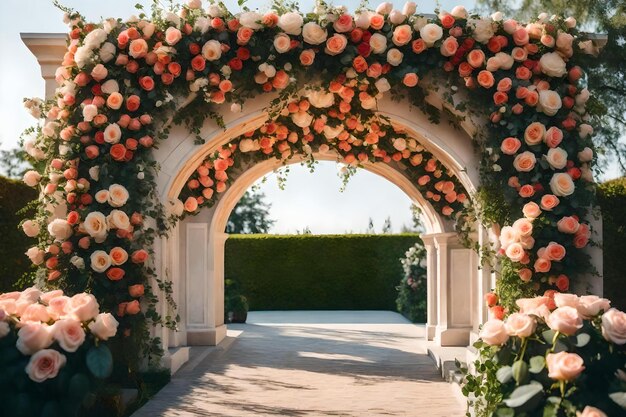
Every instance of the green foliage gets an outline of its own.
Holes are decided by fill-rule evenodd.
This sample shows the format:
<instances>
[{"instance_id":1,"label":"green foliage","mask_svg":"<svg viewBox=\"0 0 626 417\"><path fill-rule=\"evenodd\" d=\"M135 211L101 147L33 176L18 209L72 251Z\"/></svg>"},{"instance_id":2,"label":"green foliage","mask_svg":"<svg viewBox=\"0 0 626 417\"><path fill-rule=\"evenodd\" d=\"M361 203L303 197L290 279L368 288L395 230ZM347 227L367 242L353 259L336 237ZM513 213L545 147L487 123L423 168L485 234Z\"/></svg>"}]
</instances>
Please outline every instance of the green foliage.
<instances>
[{"instance_id":1,"label":"green foliage","mask_svg":"<svg viewBox=\"0 0 626 417\"><path fill-rule=\"evenodd\" d=\"M35 244L34 239L27 238L19 226L22 221L33 216L34 209L22 210L27 204L37 198L37 192L20 181L0 177L0 252L2 256L0 260L0 292L5 292L13 290L20 279L31 270L31 262L24 254L29 247Z\"/></svg>"},{"instance_id":2,"label":"green foliage","mask_svg":"<svg viewBox=\"0 0 626 417\"><path fill-rule=\"evenodd\" d=\"M238 281L241 286L241 292L247 297L251 310L289 310L296 309L313 310L336 309L359 310L395 310L396 289L395 284L402 271L398 258L420 239L414 234L400 235L294 235L288 236L266 235L233 235L226 241L225 276Z\"/></svg>"},{"instance_id":3,"label":"green foliage","mask_svg":"<svg viewBox=\"0 0 626 417\"><path fill-rule=\"evenodd\" d=\"M404 273L403 277L397 287L398 293L396 301L397 310L407 318L413 322L422 323L426 322L427 295L426 252L421 240L405 253L405 257L400 259Z\"/></svg>"},{"instance_id":4,"label":"green foliage","mask_svg":"<svg viewBox=\"0 0 626 417\"><path fill-rule=\"evenodd\" d=\"M228 220L226 228L226 233L235 234L259 234L268 233L275 221L269 218L269 211L272 205L265 201L265 194L261 192L246 191L233 210Z\"/></svg>"},{"instance_id":5,"label":"green foliage","mask_svg":"<svg viewBox=\"0 0 626 417\"><path fill-rule=\"evenodd\" d=\"M626 310L626 287L624 283L626 276L626 242L626 178L619 178L600 185L598 191L598 203L601 208L603 225L603 259L604 293L611 298L613 306L623 311Z\"/></svg>"}]
</instances>

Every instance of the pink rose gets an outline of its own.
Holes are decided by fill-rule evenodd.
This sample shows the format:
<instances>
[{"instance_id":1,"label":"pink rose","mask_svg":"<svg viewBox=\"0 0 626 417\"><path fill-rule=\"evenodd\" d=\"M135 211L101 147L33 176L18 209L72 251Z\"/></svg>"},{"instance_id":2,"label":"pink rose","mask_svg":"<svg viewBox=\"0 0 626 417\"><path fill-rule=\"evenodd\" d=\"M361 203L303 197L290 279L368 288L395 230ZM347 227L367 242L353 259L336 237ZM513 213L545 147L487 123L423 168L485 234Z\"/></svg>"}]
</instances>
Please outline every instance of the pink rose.
<instances>
[{"instance_id":1,"label":"pink rose","mask_svg":"<svg viewBox=\"0 0 626 417\"><path fill-rule=\"evenodd\" d=\"M561 261L565 257L566 251L563 246L559 244L554 242L550 242L546 248L545 255L546 258L552 261Z\"/></svg>"},{"instance_id":2,"label":"pink rose","mask_svg":"<svg viewBox=\"0 0 626 417\"><path fill-rule=\"evenodd\" d=\"M530 172L534 168L536 163L536 157L532 152L526 151L515 157L513 164L514 168L519 172Z\"/></svg>"},{"instance_id":3,"label":"pink rose","mask_svg":"<svg viewBox=\"0 0 626 417\"><path fill-rule=\"evenodd\" d=\"M554 302L557 307L566 307L564 306L572 307L577 309L579 305L579 300L578 296L574 294L560 293L556 293L554 296Z\"/></svg>"},{"instance_id":4,"label":"pink rose","mask_svg":"<svg viewBox=\"0 0 626 417\"><path fill-rule=\"evenodd\" d=\"M40 383L48 379L55 378L58 374L59 370L66 364L66 357L57 351L52 349L44 349L46 350L41 350L33 355L30 359L28 364L25 369L26 372L31 380Z\"/></svg>"},{"instance_id":5,"label":"pink rose","mask_svg":"<svg viewBox=\"0 0 626 417\"><path fill-rule=\"evenodd\" d=\"M525 204L522 211L525 217L530 219L534 219L540 216L541 214L541 210L539 206L535 203L534 202L530 202L526 204Z\"/></svg>"},{"instance_id":6,"label":"pink rose","mask_svg":"<svg viewBox=\"0 0 626 417\"><path fill-rule=\"evenodd\" d=\"M608 417L604 412L597 408L591 406L587 406L583 409L582 413L578 412L576 417Z\"/></svg>"},{"instance_id":7,"label":"pink rose","mask_svg":"<svg viewBox=\"0 0 626 417\"><path fill-rule=\"evenodd\" d=\"M62 319L53 324L51 328L52 335L59 344L61 348L67 352L75 352L83 343L85 339L85 333L80 322L72 319Z\"/></svg>"},{"instance_id":8,"label":"pink rose","mask_svg":"<svg viewBox=\"0 0 626 417\"><path fill-rule=\"evenodd\" d=\"M440 53L444 56L449 57L455 55L459 46L456 38L452 36L450 36L444 40L440 48Z\"/></svg>"},{"instance_id":9,"label":"pink rose","mask_svg":"<svg viewBox=\"0 0 626 417\"><path fill-rule=\"evenodd\" d=\"M576 218L572 216L567 216L562 218L557 222L557 226L558 230L562 233L569 234L574 234L579 230L580 224Z\"/></svg>"},{"instance_id":10,"label":"pink rose","mask_svg":"<svg viewBox=\"0 0 626 417\"><path fill-rule=\"evenodd\" d=\"M37 322L27 322L22 324L22 326L18 332L18 339L16 343L17 348L23 355L31 355L50 346L53 341L53 337L48 325Z\"/></svg>"},{"instance_id":11,"label":"pink rose","mask_svg":"<svg viewBox=\"0 0 626 417\"><path fill-rule=\"evenodd\" d=\"M143 57L147 55L148 50L148 46L147 42L143 39L137 39L130 42L129 53L133 58L138 59Z\"/></svg>"},{"instance_id":12,"label":"pink rose","mask_svg":"<svg viewBox=\"0 0 626 417\"><path fill-rule=\"evenodd\" d=\"M547 354L546 361L548 372L548 376L554 380L563 381L571 381L577 378L585 368L583 359L578 355L574 353L569 353L563 351L563 352Z\"/></svg>"},{"instance_id":13,"label":"pink rose","mask_svg":"<svg viewBox=\"0 0 626 417\"><path fill-rule=\"evenodd\" d=\"M566 306L562 307L559 307L550 314L546 321L546 323L552 330L557 331L568 336L575 334L583 325L582 320L576 308Z\"/></svg>"},{"instance_id":14,"label":"pink rose","mask_svg":"<svg viewBox=\"0 0 626 417\"><path fill-rule=\"evenodd\" d=\"M47 323L51 317L47 310L45 306L41 304L36 303L30 305L25 309L20 318L20 322L26 322L30 321Z\"/></svg>"},{"instance_id":15,"label":"pink rose","mask_svg":"<svg viewBox=\"0 0 626 417\"><path fill-rule=\"evenodd\" d=\"M85 322L90 320L97 316L99 312L99 306L93 294L79 293L70 298L65 308L68 317L81 322Z\"/></svg>"},{"instance_id":16,"label":"pink rose","mask_svg":"<svg viewBox=\"0 0 626 417\"><path fill-rule=\"evenodd\" d=\"M111 337L115 336L119 324L115 318L109 313L102 313L97 316L96 317L95 321L91 322L88 326L90 330L95 336L101 340L107 340Z\"/></svg>"},{"instance_id":17,"label":"pink rose","mask_svg":"<svg viewBox=\"0 0 626 417\"><path fill-rule=\"evenodd\" d=\"M392 38L392 42L397 46L402 46L407 44L411 41L412 37L412 28L408 25L399 25L394 29Z\"/></svg>"},{"instance_id":18,"label":"pink rose","mask_svg":"<svg viewBox=\"0 0 626 417\"><path fill-rule=\"evenodd\" d=\"M619 345L623 345L626 344L626 313L623 312L614 308L612 308L603 314L602 319L602 332L603 336L606 340Z\"/></svg>"},{"instance_id":19,"label":"pink rose","mask_svg":"<svg viewBox=\"0 0 626 417\"><path fill-rule=\"evenodd\" d=\"M170 27L166 30L165 34L165 38L166 42L170 45L174 45L180 41L182 39L182 35L181 31L176 28L172 27Z\"/></svg>"},{"instance_id":20,"label":"pink rose","mask_svg":"<svg viewBox=\"0 0 626 417\"><path fill-rule=\"evenodd\" d=\"M607 312L610 308L610 303L611 303L608 299L599 297L595 295L584 295L579 298L579 303L577 307L578 312L583 318L588 319L592 318L600 313L600 311Z\"/></svg>"},{"instance_id":21,"label":"pink rose","mask_svg":"<svg viewBox=\"0 0 626 417\"><path fill-rule=\"evenodd\" d=\"M505 139L504 139L501 145L501 150L504 154L509 155L515 155L518 150L519 150L521 146L521 141L518 139L513 137L509 137Z\"/></svg>"},{"instance_id":22,"label":"pink rose","mask_svg":"<svg viewBox=\"0 0 626 417\"><path fill-rule=\"evenodd\" d=\"M505 323L505 327L506 331L509 336L528 337L534 334L537 324L536 319L526 314L520 313L513 313L506 319Z\"/></svg>"},{"instance_id":23,"label":"pink rose","mask_svg":"<svg viewBox=\"0 0 626 417\"><path fill-rule=\"evenodd\" d=\"M509 337L506 331L505 326L503 321L496 319L489 319L482 327L479 336L483 341L489 345L502 345L507 342Z\"/></svg>"},{"instance_id":24,"label":"pink rose","mask_svg":"<svg viewBox=\"0 0 626 417\"><path fill-rule=\"evenodd\" d=\"M326 41L326 47L325 52L329 55L337 55L344 51L344 50L347 45L347 38L343 35L339 34L335 34Z\"/></svg>"},{"instance_id":25,"label":"pink rose","mask_svg":"<svg viewBox=\"0 0 626 417\"><path fill-rule=\"evenodd\" d=\"M66 309L65 311L66 306L70 299L69 297L61 295L56 297L51 298L48 302L48 312L53 319L57 320L66 314Z\"/></svg>"}]
</instances>

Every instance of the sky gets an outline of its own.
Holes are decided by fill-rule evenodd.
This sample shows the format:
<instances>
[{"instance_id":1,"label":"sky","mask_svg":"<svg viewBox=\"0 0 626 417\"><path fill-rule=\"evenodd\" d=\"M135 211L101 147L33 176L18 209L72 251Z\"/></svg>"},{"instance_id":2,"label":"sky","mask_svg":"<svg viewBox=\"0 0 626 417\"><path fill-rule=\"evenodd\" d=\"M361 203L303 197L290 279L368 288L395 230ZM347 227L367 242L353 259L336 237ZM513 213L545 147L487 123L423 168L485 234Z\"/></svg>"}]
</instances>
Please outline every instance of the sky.
<instances>
[{"instance_id":1,"label":"sky","mask_svg":"<svg viewBox=\"0 0 626 417\"><path fill-rule=\"evenodd\" d=\"M272 205L270 216L277 221L271 233L294 233L308 226L313 233L339 233L364 231L371 216L376 230L380 230L385 219L390 216L394 231L399 231L403 224L411 225L410 199L398 188L386 180L362 169L353 177L344 192L340 191L341 181L337 174L338 169L335 163L325 162L318 165L315 173L309 173L306 167L292 165L284 192L278 188L275 175L269 175L266 181L258 186ZM0 54L3 58L0 67L0 149L14 148L22 131L34 123L34 119L22 108L23 97L41 97L44 93L44 84L36 60L20 39L20 32L53 33L67 33L67 27L62 21L62 13L52 5L52 0L1 0L0 5L0 14L3 18L0 28ZM134 4L141 3L149 10L150 0L62 0L62 4L80 11L89 21L99 21L103 18L114 17L126 17L137 13ZM438 2L427 0L418 2L418 11L431 14L438 4L442 10L449 10L460 4L472 11L475 1L443 0ZM251 0L245 4L250 8L269 9L270 0ZM359 0L348 0L334 3L346 5L351 12L358 7ZM301 11L306 12L312 10L314 2L310 0L299 1ZM224 0L225 4L233 11L238 9L237 0ZM617 169L612 168L604 175L608 178L617 176ZM404 3L396 0L394 6L401 9ZM374 7L379 3L370 3Z\"/></svg>"}]
</instances>

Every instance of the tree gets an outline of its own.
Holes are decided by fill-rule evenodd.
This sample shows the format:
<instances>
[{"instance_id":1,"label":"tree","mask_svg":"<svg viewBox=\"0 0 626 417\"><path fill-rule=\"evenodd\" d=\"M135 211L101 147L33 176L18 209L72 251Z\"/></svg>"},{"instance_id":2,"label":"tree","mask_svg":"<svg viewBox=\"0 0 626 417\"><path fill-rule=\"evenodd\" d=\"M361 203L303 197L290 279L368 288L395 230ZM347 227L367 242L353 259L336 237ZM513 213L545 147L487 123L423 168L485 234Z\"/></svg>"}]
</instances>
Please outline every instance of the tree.
<instances>
[{"instance_id":1,"label":"tree","mask_svg":"<svg viewBox=\"0 0 626 417\"><path fill-rule=\"evenodd\" d=\"M12 148L14 149L0 150L0 174L4 175L9 178L21 178L21 177L27 169L29 164L26 160L26 152L20 148Z\"/></svg>"},{"instance_id":2,"label":"tree","mask_svg":"<svg viewBox=\"0 0 626 417\"><path fill-rule=\"evenodd\" d=\"M584 55L588 87L593 94L586 107L598 109L602 115L599 120L592 120L595 130L594 141L604 155L599 165L602 169L609 161L616 161L623 172L626 172L626 146L624 133L626 129L626 56L626 0L521 0L477 0L481 11L499 10L510 16L526 21L533 19L543 12L574 16L577 20L577 26L580 30L607 35L607 43L602 49L598 58Z\"/></svg>"},{"instance_id":3,"label":"tree","mask_svg":"<svg viewBox=\"0 0 626 417\"><path fill-rule=\"evenodd\" d=\"M367 234L375 234L373 219L370 217L368 221L368 225L367 228L365 232Z\"/></svg>"},{"instance_id":4,"label":"tree","mask_svg":"<svg viewBox=\"0 0 626 417\"><path fill-rule=\"evenodd\" d=\"M417 204L411 204L410 208L412 216L412 226L403 225L401 231L403 233L425 233L425 227L421 219L422 210Z\"/></svg>"},{"instance_id":5,"label":"tree","mask_svg":"<svg viewBox=\"0 0 626 417\"><path fill-rule=\"evenodd\" d=\"M269 211L272 205L264 201L266 194L259 192L253 192L247 191L237 204L230 216L226 228L226 233L237 234L259 234L268 233L275 221L269 218Z\"/></svg>"},{"instance_id":6,"label":"tree","mask_svg":"<svg viewBox=\"0 0 626 417\"><path fill-rule=\"evenodd\" d=\"M392 226L390 217L386 217L385 221L382 228L382 233L385 234L391 234L392 232Z\"/></svg>"}]
</instances>

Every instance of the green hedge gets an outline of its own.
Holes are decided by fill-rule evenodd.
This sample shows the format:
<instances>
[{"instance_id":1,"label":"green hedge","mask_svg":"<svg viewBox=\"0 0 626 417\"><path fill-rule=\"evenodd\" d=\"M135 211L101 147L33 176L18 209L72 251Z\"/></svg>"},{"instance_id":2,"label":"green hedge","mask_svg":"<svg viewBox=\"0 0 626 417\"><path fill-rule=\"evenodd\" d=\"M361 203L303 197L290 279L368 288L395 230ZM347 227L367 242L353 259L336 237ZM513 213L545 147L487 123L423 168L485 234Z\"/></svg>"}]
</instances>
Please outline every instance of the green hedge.
<instances>
[{"instance_id":1,"label":"green hedge","mask_svg":"<svg viewBox=\"0 0 626 417\"><path fill-rule=\"evenodd\" d=\"M35 243L35 239L28 238L18 226L22 220L33 215L33 212L22 214L16 214L31 201L37 198L37 191L27 186L21 181L0 177L0 292L10 291L18 279L30 269L30 262L25 255L26 250Z\"/></svg>"},{"instance_id":2,"label":"green hedge","mask_svg":"<svg viewBox=\"0 0 626 417\"><path fill-rule=\"evenodd\" d=\"M225 277L236 280L239 284L242 292L248 299L251 310L338 310L396 310L396 287L403 274L400 258L404 257L406 250L420 240L417 234L394 235L231 235L226 242L225 263Z\"/></svg>"},{"instance_id":3,"label":"green hedge","mask_svg":"<svg viewBox=\"0 0 626 417\"><path fill-rule=\"evenodd\" d=\"M602 210L604 262L603 268L604 272L604 295L612 301L612 305L626 312L626 178L620 178L601 184L598 189L598 202Z\"/></svg>"}]
</instances>

